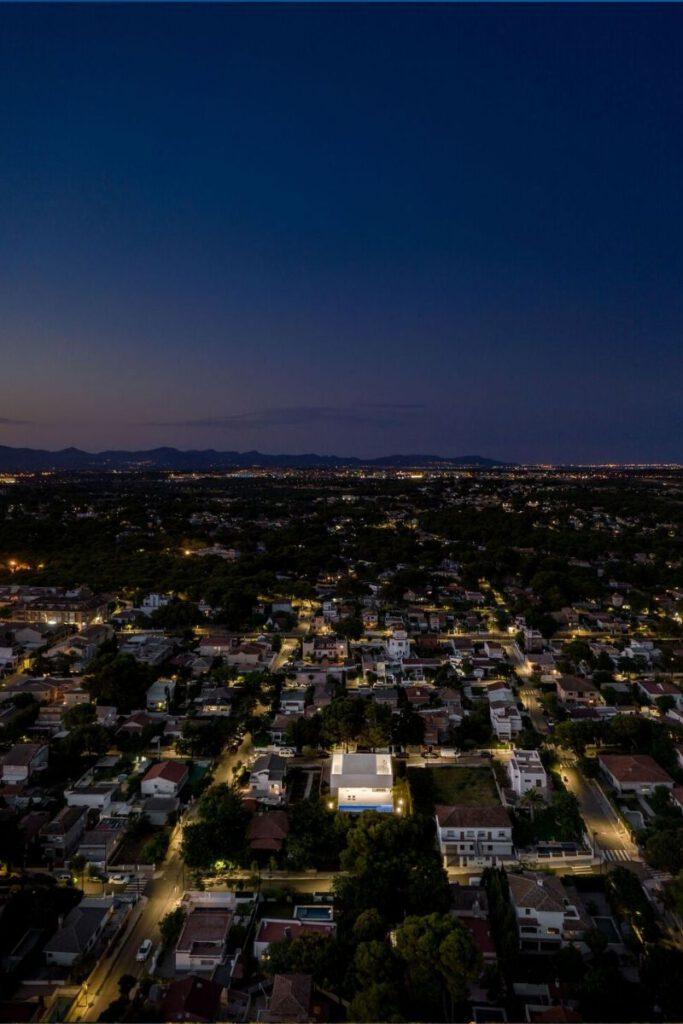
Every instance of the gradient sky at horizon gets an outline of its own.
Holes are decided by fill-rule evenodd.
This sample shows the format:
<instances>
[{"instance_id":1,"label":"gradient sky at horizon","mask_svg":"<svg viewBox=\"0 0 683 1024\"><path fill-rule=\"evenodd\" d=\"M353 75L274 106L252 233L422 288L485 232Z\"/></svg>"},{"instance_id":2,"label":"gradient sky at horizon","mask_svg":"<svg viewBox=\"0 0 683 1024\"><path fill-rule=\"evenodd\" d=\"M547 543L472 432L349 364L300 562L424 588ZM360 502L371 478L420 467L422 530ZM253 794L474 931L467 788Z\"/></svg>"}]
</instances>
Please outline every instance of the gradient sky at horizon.
<instances>
[{"instance_id":1,"label":"gradient sky at horizon","mask_svg":"<svg viewBox=\"0 0 683 1024\"><path fill-rule=\"evenodd\" d=\"M683 375L683 9L679 6L259 6L0 6L0 242L1 444L47 447L199 447L372 456L396 452L473 453L522 461L683 461L681 380Z\"/></svg>"}]
</instances>

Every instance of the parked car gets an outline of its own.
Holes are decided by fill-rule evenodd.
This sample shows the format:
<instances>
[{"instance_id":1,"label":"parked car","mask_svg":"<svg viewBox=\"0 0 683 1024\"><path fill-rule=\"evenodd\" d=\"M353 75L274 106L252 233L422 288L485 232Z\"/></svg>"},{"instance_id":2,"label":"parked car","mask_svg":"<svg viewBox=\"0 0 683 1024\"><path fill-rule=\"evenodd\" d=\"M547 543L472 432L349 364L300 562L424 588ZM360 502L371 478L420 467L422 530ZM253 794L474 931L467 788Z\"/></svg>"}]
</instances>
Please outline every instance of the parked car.
<instances>
[{"instance_id":1,"label":"parked car","mask_svg":"<svg viewBox=\"0 0 683 1024\"><path fill-rule=\"evenodd\" d=\"M136 961L143 962L147 959L152 949L152 941L148 938L141 943L136 955Z\"/></svg>"}]
</instances>

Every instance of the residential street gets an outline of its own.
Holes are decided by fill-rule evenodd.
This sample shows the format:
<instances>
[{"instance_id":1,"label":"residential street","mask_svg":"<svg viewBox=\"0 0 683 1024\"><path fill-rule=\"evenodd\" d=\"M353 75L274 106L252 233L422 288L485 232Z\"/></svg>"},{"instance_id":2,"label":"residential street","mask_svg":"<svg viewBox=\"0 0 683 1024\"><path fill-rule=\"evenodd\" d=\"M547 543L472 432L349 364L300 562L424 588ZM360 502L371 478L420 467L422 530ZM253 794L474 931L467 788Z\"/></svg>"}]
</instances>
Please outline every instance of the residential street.
<instances>
[{"instance_id":1,"label":"residential street","mask_svg":"<svg viewBox=\"0 0 683 1024\"><path fill-rule=\"evenodd\" d=\"M110 955L101 960L84 985L68 1017L69 1021L96 1021L109 1004L118 997L118 980L125 973L141 978L151 959L145 964L138 963L135 958L138 948L144 939L150 938L157 950L160 942L158 923L172 909L184 891L187 873L180 854L183 825L191 821L196 812L197 803L186 812L182 822L177 825L173 833L166 858L156 876L148 886L147 894L133 910L126 933ZM214 773L214 782L229 782L232 769L238 761L246 761L252 748L251 735L247 734L236 751L225 751Z\"/></svg>"},{"instance_id":2,"label":"residential street","mask_svg":"<svg viewBox=\"0 0 683 1024\"><path fill-rule=\"evenodd\" d=\"M577 798L587 831L607 861L632 861L641 859L637 848L631 840L628 832L595 780L585 778L578 768L573 757L564 756L561 761L561 773L567 787Z\"/></svg>"}]
</instances>

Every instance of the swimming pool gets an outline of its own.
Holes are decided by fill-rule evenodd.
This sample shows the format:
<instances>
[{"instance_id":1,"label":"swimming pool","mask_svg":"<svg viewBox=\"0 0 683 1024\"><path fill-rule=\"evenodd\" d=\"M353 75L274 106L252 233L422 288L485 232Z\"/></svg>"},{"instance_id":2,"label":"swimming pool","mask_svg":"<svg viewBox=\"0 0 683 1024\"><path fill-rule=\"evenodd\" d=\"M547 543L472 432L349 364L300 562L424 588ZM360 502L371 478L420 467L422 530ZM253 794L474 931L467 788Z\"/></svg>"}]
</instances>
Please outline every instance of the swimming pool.
<instances>
[{"instance_id":1,"label":"swimming pool","mask_svg":"<svg viewBox=\"0 0 683 1024\"><path fill-rule=\"evenodd\" d=\"M596 916L592 919L599 930L606 938L609 944L618 944L622 941L618 930L612 917L606 916Z\"/></svg>"},{"instance_id":2,"label":"swimming pool","mask_svg":"<svg viewBox=\"0 0 683 1024\"><path fill-rule=\"evenodd\" d=\"M295 906L293 915L295 919L302 921L331 921L333 916L333 908L330 906L310 905Z\"/></svg>"}]
</instances>

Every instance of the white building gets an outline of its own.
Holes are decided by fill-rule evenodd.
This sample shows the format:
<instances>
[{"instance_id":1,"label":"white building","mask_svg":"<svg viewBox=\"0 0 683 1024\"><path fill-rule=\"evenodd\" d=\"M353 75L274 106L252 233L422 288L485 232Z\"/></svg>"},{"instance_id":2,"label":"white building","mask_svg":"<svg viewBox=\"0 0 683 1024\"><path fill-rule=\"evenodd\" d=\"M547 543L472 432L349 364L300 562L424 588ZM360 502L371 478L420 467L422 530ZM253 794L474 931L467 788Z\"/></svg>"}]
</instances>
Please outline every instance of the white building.
<instances>
[{"instance_id":1,"label":"white building","mask_svg":"<svg viewBox=\"0 0 683 1024\"><path fill-rule=\"evenodd\" d=\"M157 679L148 689L146 696L146 702L147 710L157 712L161 712L168 711L176 689L176 683L172 678L162 678Z\"/></svg>"},{"instance_id":2,"label":"white building","mask_svg":"<svg viewBox=\"0 0 683 1024\"><path fill-rule=\"evenodd\" d=\"M337 797L339 811L358 812L369 810L392 813L393 809L392 789L393 785L393 772L391 758L388 754L360 753L337 753L333 754L331 767L330 788L331 794Z\"/></svg>"},{"instance_id":3,"label":"white building","mask_svg":"<svg viewBox=\"0 0 683 1024\"><path fill-rule=\"evenodd\" d=\"M189 777L189 770L186 764L176 761L163 761L152 766L145 775L141 782L141 794L146 797L153 796L177 797Z\"/></svg>"},{"instance_id":4,"label":"white building","mask_svg":"<svg viewBox=\"0 0 683 1024\"><path fill-rule=\"evenodd\" d=\"M507 763L507 770L511 787L520 798L530 791L534 791L542 795L547 794L548 784L548 778L539 754L537 750L514 750L511 758Z\"/></svg>"},{"instance_id":5,"label":"white building","mask_svg":"<svg viewBox=\"0 0 683 1024\"><path fill-rule=\"evenodd\" d=\"M110 807L115 793L118 787L116 783L108 782L99 782L79 780L73 788L64 790L64 794L68 807L85 807L98 810L102 813L106 812Z\"/></svg>"},{"instance_id":6,"label":"white building","mask_svg":"<svg viewBox=\"0 0 683 1024\"><path fill-rule=\"evenodd\" d=\"M386 648L389 658L398 661L402 661L410 656L410 640L405 630L395 629L386 644Z\"/></svg>"},{"instance_id":7,"label":"white building","mask_svg":"<svg viewBox=\"0 0 683 1024\"><path fill-rule=\"evenodd\" d=\"M260 756L256 759L251 769L249 779L249 794L256 799L260 799L270 803L281 803L285 793L285 785L286 763L283 757L274 753L269 753Z\"/></svg>"},{"instance_id":8,"label":"white building","mask_svg":"<svg viewBox=\"0 0 683 1024\"><path fill-rule=\"evenodd\" d=\"M490 719L492 727L498 739L507 740L511 740L522 731L522 721L520 712L515 703L508 703L492 704L490 707Z\"/></svg>"},{"instance_id":9,"label":"white building","mask_svg":"<svg viewBox=\"0 0 683 1024\"><path fill-rule=\"evenodd\" d=\"M169 605L171 599L169 595L154 593L150 593L144 597L139 610L145 614L149 615L153 612Z\"/></svg>"},{"instance_id":10,"label":"white building","mask_svg":"<svg viewBox=\"0 0 683 1024\"><path fill-rule=\"evenodd\" d=\"M652 794L660 786L672 790L675 784L671 776L648 754L601 754L598 759L599 765L610 783L619 793L634 792L643 795Z\"/></svg>"},{"instance_id":11,"label":"white building","mask_svg":"<svg viewBox=\"0 0 683 1024\"><path fill-rule=\"evenodd\" d=\"M488 807L464 805L437 805L435 812L438 842L445 866L463 867L468 866L484 867L506 862L515 858L512 840L512 824L506 810L501 806Z\"/></svg>"},{"instance_id":12,"label":"white building","mask_svg":"<svg viewBox=\"0 0 683 1024\"><path fill-rule=\"evenodd\" d=\"M175 969L179 972L191 971L201 973L212 972L225 962L228 950L227 945L228 934L234 917L234 912L229 906L192 906L186 917L175 950Z\"/></svg>"},{"instance_id":13,"label":"white building","mask_svg":"<svg viewBox=\"0 0 683 1024\"><path fill-rule=\"evenodd\" d=\"M522 949L542 952L555 950L560 946L581 940L583 933L595 926L577 895L566 888L557 876L530 872L508 874L510 898L516 916L520 942Z\"/></svg>"},{"instance_id":14,"label":"white building","mask_svg":"<svg viewBox=\"0 0 683 1024\"><path fill-rule=\"evenodd\" d=\"M48 767L49 748L47 744L33 743L22 743L12 747L2 760L2 782L6 784L18 784L28 782L35 773L44 770Z\"/></svg>"}]
</instances>

